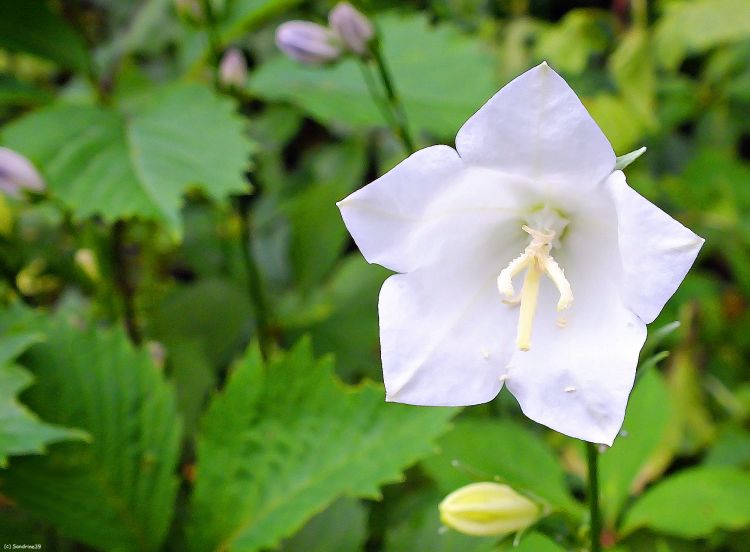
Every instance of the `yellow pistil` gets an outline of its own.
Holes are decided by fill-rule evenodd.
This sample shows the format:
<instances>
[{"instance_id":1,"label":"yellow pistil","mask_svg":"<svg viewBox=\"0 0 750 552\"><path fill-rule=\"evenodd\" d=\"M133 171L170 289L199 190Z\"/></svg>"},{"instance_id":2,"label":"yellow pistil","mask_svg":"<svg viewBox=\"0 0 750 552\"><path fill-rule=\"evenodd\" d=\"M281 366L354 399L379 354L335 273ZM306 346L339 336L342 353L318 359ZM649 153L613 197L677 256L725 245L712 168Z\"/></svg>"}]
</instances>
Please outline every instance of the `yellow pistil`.
<instances>
[{"instance_id":1,"label":"yellow pistil","mask_svg":"<svg viewBox=\"0 0 750 552\"><path fill-rule=\"evenodd\" d=\"M572 289L561 268L550 254L552 243L555 238L555 231L540 231L523 225L523 229L532 237L531 241L520 256L510 262L508 266L498 276L497 283L500 293L509 298L514 296L512 278L526 268L520 300L520 309L517 333L517 345L521 351L528 351L531 346L531 336L534 317L537 305L541 278L542 274L546 274L556 286L561 296L556 307L559 311L569 308L573 301Z\"/></svg>"}]
</instances>

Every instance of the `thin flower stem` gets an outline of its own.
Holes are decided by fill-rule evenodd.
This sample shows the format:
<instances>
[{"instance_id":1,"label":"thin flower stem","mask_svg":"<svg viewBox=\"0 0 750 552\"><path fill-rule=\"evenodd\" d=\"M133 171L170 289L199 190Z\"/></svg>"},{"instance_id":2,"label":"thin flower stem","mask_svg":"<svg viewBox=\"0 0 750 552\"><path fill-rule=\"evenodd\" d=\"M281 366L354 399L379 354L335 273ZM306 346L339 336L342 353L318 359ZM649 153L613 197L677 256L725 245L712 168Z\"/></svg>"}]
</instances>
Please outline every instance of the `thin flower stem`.
<instances>
[{"instance_id":1,"label":"thin flower stem","mask_svg":"<svg viewBox=\"0 0 750 552\"><path fill-rule=\"evenodd\" d=\"M246 272L248 289L251 300L254 305L258 340L261 351L264 356L268 354L272 340L271 330L265 293L258 264L252 251L250 206L249 201L249 196L238 197L238 211L241 221L240 245L242 252L242 257Z\"/></svg>"},{"instance_id":2,"label":"thin flower stem","mask_svg":"<svg viewBox=\"0 0 750 552\"><path fill-rule=\"evenodd\" d=\"M203 20L209 47L210 63L212 68L214 83L218 89L219 79L218 69L222 54L222 47L220 38L216 28L216 20L212 5L210 0L200 0L200 4L204 15Z\"/></svg>"},{"instance_id":3,"label":"thin flower stem","mask_svg":"<svg viewBox=\"0 0 750 552\"><path fill-rule=\"evenodd\" d=\"M142 341L142 337L137 319L135 299L136 295L135 285L132 281L127 251L127 224L125 220L121 219L114 223L112 231L112 262L114 269L114 283L121 296L123 307L123 314L126 330L132 342L138 344Z\"/></svg>"},{"instance_id":4,"label":"thin flower stem","mask_svg":"<svg viewBox=\"0 0 750 552\"><path fill-rule=\"evenodd\" d=\"M361 60L359 64L365 82L372 98L386 122L396 135L400 137L400 131L396 120L392 112L389 104L385 101L380 92L372 73L371 65Z\"/></svg>"},{"instance_id":5,"label":"thin flower stem","mask_svg":"<svg viewBox=\"0 0 750 552\"><path fill-rule=\"evenodd\" d=\"M383 55L379 39L372 40L370 51L379 75L386 92L387 100L393 114L396 126L395 130L401 139L409 153L414 153L416 150L415 144L410 132L407 117L402 103L397 92L390 72Z\"/></svg>"},{"instance_id":6,"label":"thin flower stem","mask_svg":"<svg viewBox=\"0 0 750 552\"><path fill-rule=\"evenodd\" d=\"M259 268L252 249L251 228L252 224L248 193L237 198L237 212L240 218L241 226L239 244L246 273L248 293L255 312L258 340L263 356L267 355L272 341L266 296ZM216 28L216 17L210 0L201 0L201 4L204 14L204 26L208 40L213 77L213 84L217 92L230 95L241 102L250 100L248 96L240 91L222 87L219 77L219 67L223 50L220 38Z\"/></svg>"},{"instance_id":7,"label":"thin flower stem","mask_svg":"<svg viewBox=\"0 0 750 552\"><path fill-rule=\"evenodd\" d=\"M586 445L588 468L588 498L590 514L590 533L591 545L590 552L601 552L601 517L599 505L598 454L597 445L586 441Z\"/></svg>"}]
</instances>

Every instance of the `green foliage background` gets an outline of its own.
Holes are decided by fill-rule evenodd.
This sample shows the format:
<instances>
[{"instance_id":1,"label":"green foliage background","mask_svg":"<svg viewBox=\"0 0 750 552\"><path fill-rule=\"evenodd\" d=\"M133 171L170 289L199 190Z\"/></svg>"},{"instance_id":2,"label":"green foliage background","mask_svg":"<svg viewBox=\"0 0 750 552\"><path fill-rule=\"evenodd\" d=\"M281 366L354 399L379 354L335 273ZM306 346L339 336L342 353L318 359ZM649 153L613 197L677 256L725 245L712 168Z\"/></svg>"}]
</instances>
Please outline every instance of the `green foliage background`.
<instances>
[{"instance_id":1,"label":"green foliage background","mask_svg":"<svg viewBox=\"0 0 750 552\"><path fill-rule=\"evenodd\" d=\"M365 263L350 241L334 203L401 161L406 152L384 123L354 58L324 67L305 67L280 55L272 41L276 26L290 18L323 21L334 3L321 0L209 0L214 32L178 13L172 0L0 0L0 145L24 153L44 175L48 193L16 199L0 195L0 544L41 544L44 550L181 551L510 551L513 539L473 538L440 530L436 505L448 492L473 481L496 478L543 503L550 514L520 538L516 550L535 552L586 549L585 462L580 443L531 423L505 391L491 404L463 409L421 408L383 403L378 346L377 293L388 271ZM750 539L750 26L748 0L627 0L576 2L541 0L371 0L357 5L374 19L418 144L451 143L461 123L504 83L545 59L568 80L621 155L646 144L649 152L627 169L630 185L708 240L694 269L652 327L621 437L601 456L604 545L615 551L746 551ZM215 81L216 56L231 45L242 49L250 67L245 86L229 90Z\"/></svg>"}]
</instances>

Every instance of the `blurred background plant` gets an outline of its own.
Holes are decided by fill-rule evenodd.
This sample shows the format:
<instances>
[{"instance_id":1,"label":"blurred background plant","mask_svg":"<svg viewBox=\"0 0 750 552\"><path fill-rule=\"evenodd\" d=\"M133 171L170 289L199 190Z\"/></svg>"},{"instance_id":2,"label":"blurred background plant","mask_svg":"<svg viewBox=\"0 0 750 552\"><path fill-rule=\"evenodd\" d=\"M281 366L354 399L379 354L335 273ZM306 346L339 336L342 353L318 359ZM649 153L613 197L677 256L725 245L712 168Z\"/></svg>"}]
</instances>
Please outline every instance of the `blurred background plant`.
<instances>
[{"instance_id":1,"label":"blurred background plant","mask_svg":"<svg viewBox=\"0 0 750 552\"><path fill-rule=\"evenodd\" d=\"M507 392L490 404L462 410L384 404L378 353L377 292L388 271L366 264L350 243L334 203L403 159L405 121L417 147L452 142L459 125L507 81L544 59L567 79L621 155L646 144L649 152L627 169L631 185L708 240L695 268L652 328L622 434L601 458L603 546L616 551L746 551L750 536L750 349L750 20L748 0L565 2L518 0L371 1L355 5L372 19L382 57L403 105L401 121L370 57L351 55L312 67L285 57L275 45L276 28L290 19L326 24L333 2L289 0L0 0L0 147L0 376L0 543L41 544L47 550L261 550L474 551L510 549L514 540L441 531L437 505L446 495L474 481L501 481L544 508L545 517L517 539L518 550L541 552L584 548L588 521L582 501L585 464L581 444L526 421Z\"/></svg>"}]
</instances>

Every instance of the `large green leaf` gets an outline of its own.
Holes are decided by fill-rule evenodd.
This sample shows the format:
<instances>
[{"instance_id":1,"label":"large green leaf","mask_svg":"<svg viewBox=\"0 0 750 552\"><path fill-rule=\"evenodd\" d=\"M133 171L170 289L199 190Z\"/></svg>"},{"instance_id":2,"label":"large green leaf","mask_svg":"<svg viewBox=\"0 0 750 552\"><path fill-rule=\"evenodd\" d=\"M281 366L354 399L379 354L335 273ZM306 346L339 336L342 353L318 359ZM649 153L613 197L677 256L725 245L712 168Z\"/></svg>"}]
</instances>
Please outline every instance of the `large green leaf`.
<instances>
[{"instance_id":1,"label":"large green leaf","mask_svg":"<svg viewBox=\"0 0 750 552\"><path fill-rule=\"evenodd\" d=\"M454 428L440 439L440 453L422 462L426 470L437 482L443 492L447 493L474 481L498 479L548 502L553 506L575 511L579 509L566 488L563 470L559 461L549 446L536 436L516 423L508 420L466 418L457 421Z\"/></svg>"},{"instance_id":2,"label":"large green leaf","mask_svg":"<svg viewBox=\"0 0 750 552\"><path fill-rule=\"evenodd\" d=\"M667 388L659 372L653 369L647 371L639 380L630 398L622 431L612 447L602 454L600 460L601 500L605 520L610 524L614 523L625 501L630 494L634 484L649 460L656 452L666 433L671 413L671 405Z\"/></svg>"},{"instance_id":3,"label":"large green leaf","mask_svg":"<svg viewBox=\"0 0 750 552\"><path fill-rule=\"evenodd\" d=\"M656 52L658 57L667 67L676 68L686 55L693 53L699 53L721 44L750 38L750 3L745 0L692 0L668 3L664 14L660 20L656 32Z\"/></svg>"},{"instance_id":4,"label":"large green leaf","mask_svg":"<svg viewBox=\"0 0 750 552\"><path fill-rule=\"evenodd\" d=\"M384 50L412 127L419 131L425 130L445 138L453 137L459 128L499 87L493 57L483 45L446 24L432 27L425 17L415 15L403 16L387 15L378 19ZM370 95L361 71L354 60L350 59L329 67L308 67L279 55L262 66L251 78L250 85L253 92L268 100L290 102L300 107L324 124L363 128L383 124L383 118Z\"/></svg>"},{"instance_id":5,"label":"large green leaf","mask_svg":"<svg viewBox=\"0 0 750 552\"><path fill-rule=\"evenodd\" d=\"M684 471L667 479L652 489L636 502L625 518L622 533L628 533L640 527L648 527L658 532L688 538L707 536L717 529L737 530L750 525L750 473L729 467L701 467Z\"/></svg>"},{"instance_id":6,"label":"large green leaf","mask_svg":"<svg viewBox=\"0 0 750 552\"><path fill-rule=\"evenodd\" d=\"M90 69L89 55L82 39L67 23L51 11L44 0L3 0L0 18L0 47L13 51L27 52L48 59L68 68L86 72Z\"/></svg>"},{"instance_id":7,"label":"large green leaf","mask_svg":"<svg viewBox=\"0 0 750 552\"><path fill-rule=\"evenodd\" d=\"M42 421L17 400L16 395L31 385L34 380L28 371L8 363L35 342L40 341L40 335L31 333L0 336L0 468L7 467L8 457L12 455L45 453L47 445L66 440L79 440L87 438L85 432L48 424Z\"/></svg>"},{"instance_id":8,"label":"large green leaf","mask_svg":"<svg viewBox=\"0 0 750 552\"><path fill-rule=\"evenodd\" d=\"M336 380L330 360L314 361L309 342L303 340L292 352L279 356L266 367L254 347L236 367L224 392L214 400L204 418L198 442L198 476L191 505L188 539L193 550L203 552L213 550L235 550L250 551L273 546L300 527L307 519L343 494L377 498L379 486L387 482L399 481L405 468L430 452L432 440L444 430L455 409L420 408L384 403L382 387L369 384L349 389Z\"/></svg>"},{"instance_id":9,"label":"large green leaf","mask_svg":"<svg viewBox=\"0 0 750 552\"><path fill-rule=\"evenodd\" d=\"M336 203L362 184L366 165L364 145L361 141L351 141L340 146L326 148L321 151L316 151L313 173L314 183L298 194L285 206L291 223L290 250L292 263L299 286L306 290L317 284L328 274L348 242L348 233L336 207Z\"/></svg>"},{"instance_id":10,"label":"large green leaf","mask_svg":"<svg viewBox=\"0 0 750 552\"><path fill-rule=\"evenodd\" d=\"M184 192L192 187L202 187L210 197L221 200L226 194L244 190L243 171L247 168L250 143L244 135L241 119L233 113L232 103L215 95L207 88L197 85L171 85L151 94L147 100L135 104L133 113L122 113L112 109L86 105L58 104L36 112L6 127L3 134L5 145L26 155L42 170L51 191L80 218L98 214L107 220L135 216L163 220L178 234L180 230L179 210Z\"/></svg>"},{"instance_id":11,"label":"large green leaf","mask_svg":"<svg viewBox=\"0 0 750 552\"><path fill-rule=\"evenodd\" d=\"M92 438L91 444L65 443L54 445L46 456L14 459L0 486L0 492L10 497L21 507L52 523L63 533L98 548L122 551L146 551L159 549L170 524L177 487L175 470L179 452L180 422L177 417L174 394L146 352L134 350L121 331L78 331L66 320L41 326L47 340L32 347L22 359L38 382L28 392L28 404L47 421L84 428Z\"/></svg>"},{"instance_id":12,"label":"large green leaf","mask_svg":"<svg viewBox=\"0 0 750 552\"><path fill-rule=\"evenodd\" d=\"M298 532L281 546L282 552L353 552L362 551L367 535L367 510L361 502L351 497L343 497L332 504L324 511L315 516Z\"/></svg>"}]
</instances>

